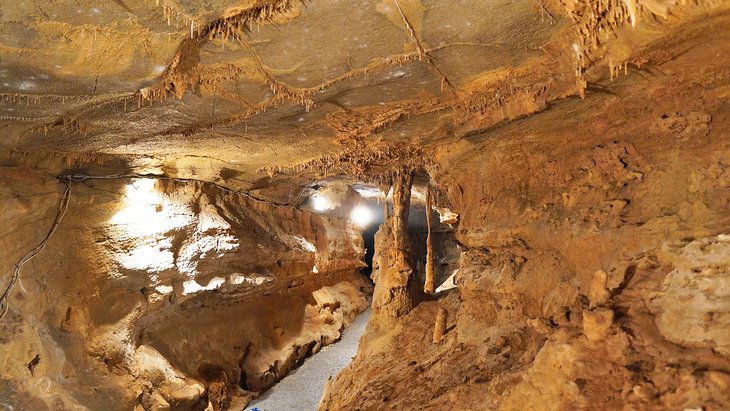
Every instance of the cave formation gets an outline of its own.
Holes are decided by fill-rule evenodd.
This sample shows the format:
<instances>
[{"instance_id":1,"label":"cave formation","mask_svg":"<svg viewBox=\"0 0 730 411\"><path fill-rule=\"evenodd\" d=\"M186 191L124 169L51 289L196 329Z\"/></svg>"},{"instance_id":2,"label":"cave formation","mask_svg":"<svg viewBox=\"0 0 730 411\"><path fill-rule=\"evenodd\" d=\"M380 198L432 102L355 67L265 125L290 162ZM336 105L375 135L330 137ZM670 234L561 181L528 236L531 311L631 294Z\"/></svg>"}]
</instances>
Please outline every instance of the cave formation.
<instances>
[{"instance_id":1,"label":"cave formation","mask_svg":"<svg viewBox=\"0 0 730 411\"><path fill-rule=\"evenodd\" d=\"M730 2L721 0L519 0L515 1L151 0L5 1L0 10L0 361L0 409L5 410L495 410L653 409L714 411L730 409ZM337 347L357 321L367 321L351 361L334 378L305 387L305 397L283 391L287 380ZM298 405L272 408L263 398L278 393Z\"/></svg>"}]
</instances>

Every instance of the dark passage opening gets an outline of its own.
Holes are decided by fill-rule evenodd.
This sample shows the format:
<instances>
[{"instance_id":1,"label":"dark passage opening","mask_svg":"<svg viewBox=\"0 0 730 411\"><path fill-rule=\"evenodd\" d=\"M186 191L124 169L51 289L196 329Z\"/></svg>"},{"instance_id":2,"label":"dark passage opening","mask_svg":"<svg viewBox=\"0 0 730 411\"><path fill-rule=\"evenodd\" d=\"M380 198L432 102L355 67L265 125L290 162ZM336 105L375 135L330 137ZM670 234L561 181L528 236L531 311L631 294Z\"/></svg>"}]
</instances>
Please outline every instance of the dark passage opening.
<instances>
[{"instance_id":1,"label":"dark passage opening","mask_svg":"<svg viewBox=\"0 0 730 411\"><path fill-rule=\"evenodd\" d=\"M460 253L454 240L453 228L439 222L439 215L435 210L431 210L432 224L432 239L434 247L434 260L435 282L437 287L446 281L458 267ZM412 201L409 213L407 227L410 244L410 263L414 271L416 281L422 284L425 280L425 271L427 250L426 243L428 233L425 204ZM364 260L367 266L361 270L362 274L372 280L375 249L375 235L385 219L384 215L383 204L373 200L366 200L362 203L367 205L373 213L373 221L363 229L362 234L365 251Z\"/></svg>"},{"instance_id":2,"label":"dark passage opening","mask_svg":"<svg viewBox=\"0 0 730 411\"><path fill-rule=\"evenodd\" d=\"M370 209L372 213L372 221L366 226L362 230L363 245L365 249L364 262L368 265L360 271L362 274L370 279L373 271L373 267L375 250L375 235L385 220L384 207L383 203L374 199L363 199L360 205L363 205Z\"/></svg>"},{"instance_id":3,"label":"dark passage opening","mask_svg":"<svg viewBox=\"0 0 730 411\"><path fill-rule=\"evenodd\" d=\"M375 251L375 234L379 228L379 224L372 224L363 230L363 238L364 242L365 252L364 260L367 265L362 271L363 274L369 277L371 276L373 269L373 259Z\"/></svg>"},{"instance_id":4,"label":"dark passage opening","mask_svg":"<svg viewBox=\"0 0 730 411\"><path fill-rule=\"evenodd\" d=\"M434 280L436 289L442 284L455 272L459 264L460 252L455 244L453 228L439 222L439 215L435 210L431 210L432 227L431 232L433 246ZM425 205L417 204L410 208L408 231L411 242L412 264L418 284L424 284L426 275L427 244L428 230Z\"/></svg>"}]
</instances>

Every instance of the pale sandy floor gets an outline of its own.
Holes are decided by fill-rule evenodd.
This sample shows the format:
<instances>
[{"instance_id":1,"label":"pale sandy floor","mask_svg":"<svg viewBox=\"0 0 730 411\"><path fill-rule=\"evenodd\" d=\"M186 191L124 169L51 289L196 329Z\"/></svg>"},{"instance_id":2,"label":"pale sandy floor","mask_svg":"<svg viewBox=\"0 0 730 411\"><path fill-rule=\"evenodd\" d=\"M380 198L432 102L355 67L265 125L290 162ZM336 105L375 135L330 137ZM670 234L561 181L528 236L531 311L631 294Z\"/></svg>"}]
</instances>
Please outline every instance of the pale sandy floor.
<instances>
[{"instance_id":1,"label":"pale sandy floor","mask_svg":"<svg viewBox=\"0 0 730 411\"><path fill-rule=\"evenodd\" d=\"M359 341L370 316L370 307L364 312L358 316L353 324L344 331L341 340L334 344L324 348L318 353L308 359L298 368L261 396L253 401L245 410L274 411L307 411L316 410L322 395L325 383L330 376L334 377L341 370L350 363L352 357L356 354Z\"/></svg>"}]
</instances>

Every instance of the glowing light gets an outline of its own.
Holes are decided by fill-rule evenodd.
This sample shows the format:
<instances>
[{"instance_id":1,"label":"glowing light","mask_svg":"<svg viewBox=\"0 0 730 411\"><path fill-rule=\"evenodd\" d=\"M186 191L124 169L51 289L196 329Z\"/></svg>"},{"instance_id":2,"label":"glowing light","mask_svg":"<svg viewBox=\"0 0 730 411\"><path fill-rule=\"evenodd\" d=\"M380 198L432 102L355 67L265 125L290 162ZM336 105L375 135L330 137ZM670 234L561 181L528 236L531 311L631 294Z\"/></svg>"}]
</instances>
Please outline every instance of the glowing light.
<instances>
[{"instance_id":1,"label":"glowing light","mask_svg":"<svg viewBox=\"0 0 730 411\"><path fill-rule=\"evenodd\" d=\"M111 224L121 226L130 236L141 237L164 232L187 225L189 221L189 217L177 210L170 210L170 204L166 204L156 187L155 179L137 179L126 187L126 198L125 207L114 215L110 221Z\"/></svg>"},{"instance_id":2,"label":"glowing light","mask_svg":"<svg viewBox=\"0 0 730 411\"><path fill-rule=\"evenodd\" d=\"M221 277L215 277L210 280L207 286L202 286L194 280L188 280L183 283L183 295L186 295L202 291L207 291L216 289L223 285L226 281L226 279Z\"/></svg>"},{"instance_id":3,"label":"glowing light","mask_svg":"<svg viewBox=\"0 0 730 411\"><path fill-rule=\"evenodd\" d=\"M350 218L352 222L361 227L365 227L373 221L374 217L372 210L366 206L361 205L354 208L351 213Z\"/></svg>"},{"instance_id":4,"label":"glowing light","mask_svg":"<svg viewBox=\"0 0 730 411\"><path fill-rule=\"evenodd\" d=\"M365 186L353 186L353 188L362 198L369 199L384 199L387 197L387 193L383 192L381 189L373 187Z\"/></svg>"},{"instance_id":5,"label":"glowing light","mask_svg":"<svg viewBox=\"0 0 730 411\"><path fill-rule=\"evenodd\" d=\"M249 274L245 275L238 273L233 273L229 278L230 283L236 285L246 284L259 285L263 284L274 280L271 276L254 273Z\"/></svg>"},{"instance_id":6,"label":"glowing light","mask_svg":"<svg viewBox=\"0 0 730 411\"><path fill-rule=\"evenodd\" d=\"M447 208L435 208L439 215L440 223L443 223L452 225L458 222L460 215L451 211Z\"/></svg>"},{"instance_id":7,"label":"glowing light","mask_svg":"<svg viewBox=\"0 0 730 411\"><path fill-rule=\"evenodd\" d=\"M332 203L328 199L323 196L314 194L311 198L312 207L317 211L321 211L320 212L328 210L332 208Z\"/></svg>"},{"instance_id":8,"label":"glowing light","mask_svg":"<svg viewBox=\"0 0 730 411\"><path fill-rule=\"evenodd\" d=\"M460 269L456 269L440 286L436 288L435 292L438 293L454 288L457 288L457 283L456 285L455 280L456 276Z\"/></svg>"},{"instance_id":9,"label":"glowing light","mask_svg":"<svg viewBox=\"0 0 730 411\"><path fill-rule=\"evenodd\" d=\"M173 287L171 286L163 285L159 285L155 287L155 290L162 294L169 294L173 292Z\"/></svg>"},{"instance_id":10,"label":"glowing light","mask_svg":"<svg viewBox=\"0 0 730 411\"><path fill-rule=\"evenodd\" d=\"M110 239L120 245L115 247L115 259L119 267L129 270L145 270L150 277L151 284L163 287L156 290L162 294L168 292L167 286L160 286L157 273L175 269L190 279L184 285L186 293L217 288L226 280L217 278L204 287L192 280L198 276L198 263L205 258L219 258L239 247L239 240L233 235L231 225L217 210L206 196L196 200L197 211L192 208L193 201L187 196L190 192L167 194L160 191L156 179L141 178L133 180L126 186L121 208L109 221L108 234ZM302 239L292 243L305 251L315 247ZM185 234L184 241L173 244L173 239ZM113 270L115 278L125 276L122 271Z\"/></svg>"},{"instance_id":11,"label":"glowing light","mask_svg":"<svg viewBox=\"0 0 730 411\"><path fill-rule=\"evenodd\" d=\"M124 268L134 270L145 270L149 272L160 272L174 267L174 256L170 249L173 245L168 238L158 242L152 241L147 241L137 245L127 253L119 253L117 260Z\"/></svg>"},{"instance_id":12,"label":"glowing light","mask_svg":"<svg viewBox=\"0 0 730 411\"><path fill-rule=\"evenodd\" d=\"M163 236L167 232L190 224L191 218L185 204L174 204L166 200L156 187L156 179L136 179L126 186L123 207L110 220L111 229L110 236L119 241L129 241L132 247L117 253L116 258L121 267L134 270L145 270L151 273L161 272L175 267L175 256L172 251L172 240Z\"/></svg>"}]
</instances>

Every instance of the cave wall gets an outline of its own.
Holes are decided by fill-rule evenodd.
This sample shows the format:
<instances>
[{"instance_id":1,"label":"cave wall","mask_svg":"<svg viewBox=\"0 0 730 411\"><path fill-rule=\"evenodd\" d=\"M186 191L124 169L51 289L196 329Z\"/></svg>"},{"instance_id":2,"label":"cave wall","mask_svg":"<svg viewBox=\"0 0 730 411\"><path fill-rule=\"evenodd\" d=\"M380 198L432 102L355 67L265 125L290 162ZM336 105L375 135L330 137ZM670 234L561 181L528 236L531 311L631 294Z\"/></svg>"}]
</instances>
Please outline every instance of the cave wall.
<instances>
[{"instance_id":1,"label":"cave wall","mask_svg":"<svg viewBox=\"0 0 730 411\"><path fill-rule=\"evenodd\" d=\"M176 409L205 408L210 400L216 410L243 406L254 394L265 390L314 352L338 339L343 329L366 307L369 287L358 274L363 253L360 231L346 221L263 202L206 183L145 179L110 179L72 183L69 207L46 249L22 268L20 279L9 300L9 310L1 325L0 395L2 404L22 409L72 409L76 408L149 409L167 404ZM65 184L40 172L24 167L2 167L3 214L2 269L7 273L22 255L37 244L50 228Z\"/></svg>"},{"instance_id":2,"label":"cave wall","mask_svg":"<svg viewBox=\"0 0 730 411\"><path fill-rule=\"evenodd\" d=\"M374 305L383 313L370 324L354 363L330 386L322 404L325 409L727 408L727 370L728 98L730 94L728 2L656 0L468 2L396 1L303 3L289 0L158 2L122 0L103 5L83 0L77 9L52 1L11 3L1 11L0 164L25 164L33 167L2 168L0 182L3 206L0 266L5 272L47 232L63 187L52 176L72 166L102 174L135 172L211 181L280 203L301 204L312 183L328 176L388 186L394 174L429 173L439 206L460 214L455 240L462 246L456 290L426 299L399 224L385 225L381 240L384 275ZM356 234L343 222L261 202L194 181L158 181L153 197L144 182L130 189L124 180L75 182L69 212L43 254L25 266L1 329L0 396L3 405L34 409L164 408L239 407L253 392L267 388L305 356L334 339L365 302L357 271L361 247ZM433 320L440 307L448 309L445 340L432 345ZM137 191L147 195L139 209Z\"/></svg>"},{"instance_id":3,"label":"cave wall","mask_svg":"<svg viewBox=\"0 0 730 411\"><path fill-rule=\"evenodd\" d=\"M552 104L550 110L467 136L455 144L435 150L434 179L442 193L440 203L461 215L455 238L463 248L454 291L440 294L437 301L425 301L387 329L371 321L356 358L329 388L323 399L322 409L693 409L722 410L730 403L729 301L730 245L730 112L727 105L729 77L718 61L708 64L701 56L721 56L722 42L705 41L655 69L653 76L631 75L612 81L611 91ZM438 345L430 342L438 306L448 309L447 335Z\"/></svg>"}]
</instances>

